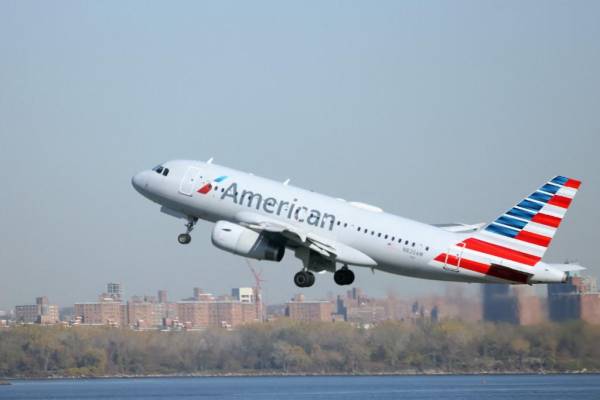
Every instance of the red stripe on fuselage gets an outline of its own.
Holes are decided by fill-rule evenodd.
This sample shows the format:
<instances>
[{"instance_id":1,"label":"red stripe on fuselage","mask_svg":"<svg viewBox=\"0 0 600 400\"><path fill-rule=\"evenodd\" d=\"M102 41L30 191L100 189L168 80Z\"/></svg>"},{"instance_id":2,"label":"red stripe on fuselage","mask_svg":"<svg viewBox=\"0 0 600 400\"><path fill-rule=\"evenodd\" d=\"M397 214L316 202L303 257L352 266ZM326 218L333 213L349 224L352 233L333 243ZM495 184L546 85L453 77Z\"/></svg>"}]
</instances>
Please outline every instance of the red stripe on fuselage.
<instances>
[{"instance_id":1,"label":"red stripe on fuselage","mask_svg":"<svg viewBox=\"0 0 600 400\"><path fill-rule=\"evenodd\" d=\"M473 238L464 239L465 248L506 259L531 266L534 265L542 259L540 257L512 249Z\"/></svg>"},{"instance_id":2,"label":"red stripe on fuselage","mask_svg":"<svg viewBox=\"0 0 600 400\"><path fill-rule=\"evenodd\" d=\"M530 243L545 247L549 245L551 238L528 231L522 230L515 238L515 239L524 241Z\"/></svg>"},{"instance_id":3,"label":"red stripe on fuselage","mask_svg":"<svg viewBox=\"0 0 600 400\"><path fill-rule=\"evenodd\" d=\"M548 204L553 205L564 208L568 208L572 200L572 199L562 196L558 195L554 195L548 202Z\"/></svg>"},{"instance_id":4,"label":"red stripe on fuselage","mask_svg":"<svg viewBox=\"0 0 600 400\"><path fill-rule=\"evenodd\" d=\"M527 283L530 275L514 270L496 267L494 265L486 264L463 258L459 260L456 256L443 253L434 258L436 261L445 262L448 264L483 274L519 283Z\"/></svg>"},{"instance_id":5,"label":"red stripe on fuselage","mask_svg":"<svg viewBox=\"0 0 600 400\"><path fill-rule=\"evenodd\" d=\"M561 218L556 217L541 213L538 213L533 217L531 221L537 223L556 228L560 225L561 221L562 221Z\"/></svg>"}]
</instances>

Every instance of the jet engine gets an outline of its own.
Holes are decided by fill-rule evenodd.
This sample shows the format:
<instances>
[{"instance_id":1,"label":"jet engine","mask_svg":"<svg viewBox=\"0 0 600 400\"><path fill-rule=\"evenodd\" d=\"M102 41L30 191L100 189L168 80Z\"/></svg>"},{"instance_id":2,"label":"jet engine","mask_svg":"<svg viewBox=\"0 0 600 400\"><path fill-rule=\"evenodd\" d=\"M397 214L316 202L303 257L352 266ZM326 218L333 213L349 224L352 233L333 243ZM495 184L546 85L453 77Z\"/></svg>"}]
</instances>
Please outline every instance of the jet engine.
<instances>
[{"instance_id":1,"label":"jet engine","mask_svg":"<svg viewBox=\"0 0 600 400\"><path fill-rule=\"evenodd\" d=\"M220 249L232 253L243 256L260 260L279 261L283 258L285 250L285 245L263 233L258 233L252 230L237 224L226 221L218 221L213 228L211 239L213 244Z\"/></svg>"}]
</instances>

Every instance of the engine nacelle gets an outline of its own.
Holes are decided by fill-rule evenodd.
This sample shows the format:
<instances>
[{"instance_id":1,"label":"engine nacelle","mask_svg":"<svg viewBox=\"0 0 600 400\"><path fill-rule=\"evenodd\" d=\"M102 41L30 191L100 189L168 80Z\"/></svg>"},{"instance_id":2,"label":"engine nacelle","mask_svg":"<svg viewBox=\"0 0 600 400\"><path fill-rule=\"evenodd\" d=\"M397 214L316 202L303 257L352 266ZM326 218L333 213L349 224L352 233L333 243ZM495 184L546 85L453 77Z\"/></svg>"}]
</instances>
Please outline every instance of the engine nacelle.
<instances>
[{"instance_id":1,"label":"engine nacelle","mask_svg":"<svg viewBox=\"0 0 600 400\"><path fill-rule=\"evenodd\" d=\"M285 246L281 243L277 242L263 234L254 231L234 223L226 221L218 221L213 229L211 238L214 245L220 249L239 255L260 260L279 261L283 258L285 251Z\"/></svg>"}]
</instances>

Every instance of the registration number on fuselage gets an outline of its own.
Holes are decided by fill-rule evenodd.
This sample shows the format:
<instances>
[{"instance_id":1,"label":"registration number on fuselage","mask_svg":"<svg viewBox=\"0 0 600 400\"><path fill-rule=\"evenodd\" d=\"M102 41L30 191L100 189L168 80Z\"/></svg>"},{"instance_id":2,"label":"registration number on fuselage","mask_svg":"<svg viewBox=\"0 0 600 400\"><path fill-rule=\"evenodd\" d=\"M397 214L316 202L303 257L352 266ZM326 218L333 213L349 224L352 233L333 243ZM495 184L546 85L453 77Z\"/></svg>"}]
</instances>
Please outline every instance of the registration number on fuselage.
<instances>
[{"instance_id":1,"label":"registration number on fuselage","mask_svg":"<svg viewBox=\"0 0 600 400\"><path fill-rule=\"evenodd\" d=\"M424 253L421 250L410 247L403 246L402 251L414 257L417 256L422 257Z\"/></svg>"}]
</instances>

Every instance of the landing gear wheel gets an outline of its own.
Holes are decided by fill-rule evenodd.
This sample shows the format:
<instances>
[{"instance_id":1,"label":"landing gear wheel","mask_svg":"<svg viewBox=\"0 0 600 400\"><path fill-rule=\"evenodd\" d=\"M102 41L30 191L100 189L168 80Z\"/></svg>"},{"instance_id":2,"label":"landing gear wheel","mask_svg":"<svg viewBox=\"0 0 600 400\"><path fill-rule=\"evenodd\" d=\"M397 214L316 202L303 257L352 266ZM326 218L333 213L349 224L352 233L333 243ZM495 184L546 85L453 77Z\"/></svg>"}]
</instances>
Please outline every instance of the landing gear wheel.
<instances>
[{"instance_id":1,"label":"landing gear wheel","mask_svg":"<svg viewBox=\"0 0 600 400\"><path fill-rule=\"evenodd\" d=\"M184 226L186 226L186 233L180 234L178 237L178 242L181 244L189 244L191 241L191 236L190 234L193 230L198 218L194 217L188 217L188 223Z\"/></svg>"},{"instance_id":2,"label":"landing gear wheel","mask_svg":"<svg viewBox=\"0 0 600 400\"><path fill-rule=\"evenodd\" d=\"M355 278L354 272L348 269L346 272L346 285L350 285L354 282Z\"/></svg>"},{"instance_id":3,"label":"landing gear wheel","mask_svg":"<svg viewBox=\"0 0 600 400\"><path fill-rule=\"evenodd\" d=\"M310 287L314 285L315 281L315 275L311 272L308 271L307 273L309 277L309 281L307 287Z\"/></svg>"},{"instance_id":4,"label":"landing gear wheel","mask_svg":"<svg viewBox=\"0 0 600 400\"><path fill-rule=\"evenodd\" d=\"M178 236L178 242L181 244L189 244L191 241L191 235L187 234L189 233L184 233L179 235Z\"/></svg>"},{"instance_id":5,"label":"landing gear wheel","mask_svg":"<svg viewBox=\"0 0 600 400\"><path fill-rule=\"evenodd\" d=\"M302 288L309 287L313 285L315 281L315 277L313 273L308 271L300 271L294 275L294 282L297 286Z\"/></svg>"},{"instance_id":6,"label":"landing gear wheel","mask_svg":"<svg viewBox=\"0 0 600 400\"><path fill-rule=\"evenodd\" d=\"M353 283L355 278L354 273L346 267L342 267L341 269L336 271L334 274L334 281L339 285L349 285Z\"/></svg>"},{"instance_id":7,"label":"landing gear wheel","mask_svg":"<svg viewBox=\"0 0 600 400\"><path fill-rule=\"evenodd\" d=\"M341 286L344 285L344 274L342 270L336 270L334 274L334 279L335 283Z\"/></svg>"}]
</instances>

